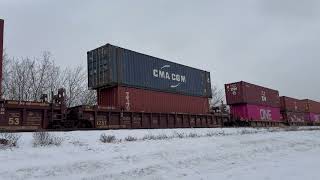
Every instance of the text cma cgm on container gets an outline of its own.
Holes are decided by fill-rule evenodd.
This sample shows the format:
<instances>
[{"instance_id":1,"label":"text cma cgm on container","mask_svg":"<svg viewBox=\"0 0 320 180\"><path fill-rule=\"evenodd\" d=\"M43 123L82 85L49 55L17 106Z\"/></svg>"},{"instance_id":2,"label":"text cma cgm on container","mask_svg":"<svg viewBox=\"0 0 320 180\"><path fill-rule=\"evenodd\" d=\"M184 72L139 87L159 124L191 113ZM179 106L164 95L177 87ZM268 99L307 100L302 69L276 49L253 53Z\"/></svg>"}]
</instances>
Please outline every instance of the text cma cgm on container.
<instances>
[{"instance_id":1,"label":"text cma cgm on container","mask_svg":"<svg viewBox=\"0 0 320 180\"><path fill-rule=\"evenodd\" d=\"M91 51L87 52L89 88L96 89L115 86L119 85L124 86L140 88L151 90L183 94L193 96L210 97L212 96L210 74L209 72L186 66L143 54L108 44L105 45Z\"/></svg>"}]
</instances>

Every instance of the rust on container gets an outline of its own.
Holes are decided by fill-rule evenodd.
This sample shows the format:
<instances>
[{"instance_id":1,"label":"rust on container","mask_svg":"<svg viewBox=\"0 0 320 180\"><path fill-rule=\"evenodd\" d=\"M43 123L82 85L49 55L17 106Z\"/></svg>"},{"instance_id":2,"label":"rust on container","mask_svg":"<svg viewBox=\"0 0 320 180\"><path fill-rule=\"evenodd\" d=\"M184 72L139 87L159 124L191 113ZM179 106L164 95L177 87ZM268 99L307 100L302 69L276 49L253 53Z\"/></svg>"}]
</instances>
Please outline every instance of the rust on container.
<instances>
[{"instance_id":1,"label":"rust on container","mask_svg":"<svg viewBox=\"0 0 320 180\"><path fill-rule=\"evenodd\" d=\"M153 91L141 89L126 87L118 86L112 88L102 89L98 90L98 106L104 106L110 110L117 110L139 112L145 112L178 113L182 113L207 114L209 111L209 103L208 98L204 97L187 96L185 95Z\"/></svg>"},{"instance_id":2,"label":"rust on container","mask_svg":"<svg viewBox=\"0 0 320 180\"><path fill-rule=\"evenodd\" d=\"M266 106L275 107L280 107L279 92L276 90L271 89L264 87L252 84L242 81L234 83L228 84L225 85L226 98L227 102L228 105L243 104L250 104Z\"/></svg>"},{"instance_id":3,"label":"rust on container","mask_svg":"<svg viewBox=\"0 0 320 180\"><path fill-rule=\"evenodd\" d=\"M305 103L302 101L298 99L293 98L284 96L281 96L280 99L280 105L281 111L299 112L305 112Z\"/></svg>"}]
</instances>

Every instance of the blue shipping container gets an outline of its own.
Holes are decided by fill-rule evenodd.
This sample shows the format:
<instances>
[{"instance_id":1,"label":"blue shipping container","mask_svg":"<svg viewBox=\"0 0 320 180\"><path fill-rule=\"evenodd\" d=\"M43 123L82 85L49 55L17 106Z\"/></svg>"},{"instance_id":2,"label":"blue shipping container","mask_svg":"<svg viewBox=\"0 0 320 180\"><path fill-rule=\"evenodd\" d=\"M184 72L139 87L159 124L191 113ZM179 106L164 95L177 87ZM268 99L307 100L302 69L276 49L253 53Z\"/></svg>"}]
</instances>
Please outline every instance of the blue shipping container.
<instances>
[{"instance_id":1,"label":"blue shipping container","mask_svg":"<svg viewBox=\"0 0 320 180\"><path fill-rule=\"evenodd\" d=\"M96 89L110 87L119 85L152 90L165 92L169 92L194 96L210 97L212 96L211 87L210 73L205 71L193 68L179 64L157 58L122 48L114 46L110 44L105 44L107 45L98 48L87 53L88 63L88 78L89 88Z\"/></svg>"}]
</instances>

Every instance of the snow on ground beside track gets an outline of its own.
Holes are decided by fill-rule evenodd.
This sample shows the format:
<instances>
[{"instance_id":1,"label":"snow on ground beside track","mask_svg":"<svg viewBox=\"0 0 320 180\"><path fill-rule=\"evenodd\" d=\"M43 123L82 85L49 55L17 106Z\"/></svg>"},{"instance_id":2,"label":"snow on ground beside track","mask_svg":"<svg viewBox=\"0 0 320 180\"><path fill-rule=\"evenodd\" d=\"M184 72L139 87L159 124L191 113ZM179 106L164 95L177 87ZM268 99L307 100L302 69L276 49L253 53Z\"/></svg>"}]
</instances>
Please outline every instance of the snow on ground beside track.
<instances>
[{"instance_id":1,"label":"snow on ground beside track","mask_svg":"<svg viewBox=\"0 0 320 180\"><path fill-rule=\"evenodd\" d=\"M226 129L177 129L155 130L128 130L92 131L55 132L54 135L65 138L62 146L38 147L32 147L32 133L23 133L19 143L19 147L8 150L0 150L0 179L76 179L100 180L105 179L153 179L157 180L166 179L208 179L251 180L263 179L270 180L281 180L285 179L296 180L320 179L319 169L320 165L320 130L309 131L300 129L302 131L281 131L271 132L267 129L233 128ZM123 139L129 135L141 139L146 135L159 135L164 134L168 136L180 133L187 134L194 133L204 136L209 132L215 135L211 137L183 138L177 138L162 140L140 140L133 142L103 143L99 141L100 134L115 135L117 139Z\"/></svg>"}]
</instances>

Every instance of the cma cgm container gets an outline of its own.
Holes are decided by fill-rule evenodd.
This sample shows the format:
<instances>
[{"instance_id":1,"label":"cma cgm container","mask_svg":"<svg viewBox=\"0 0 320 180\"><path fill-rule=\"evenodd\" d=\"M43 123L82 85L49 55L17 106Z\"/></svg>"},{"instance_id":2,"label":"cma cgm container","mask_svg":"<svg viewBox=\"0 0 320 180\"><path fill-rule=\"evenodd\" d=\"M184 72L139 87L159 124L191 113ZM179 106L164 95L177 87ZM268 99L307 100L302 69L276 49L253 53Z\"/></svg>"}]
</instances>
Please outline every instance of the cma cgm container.
<instances>
[{"instance_id":1,"label":"cma cgm container","mask_svg":"<svg viewBox=\"0 0 320 180\"><path fill-rule=\"evenodd\" d=\"M97 90L98 98L98 105L107 107L110 109L126 111L143 112L174 113L207 114L209 110L209 105L208 98L202 97L189 96L177 94L147 90L134 88L117 86L117 87L102 89Z\"/></svg>"},{"instance_id":2,"label":"cma cgm container","mask_svg":"<svg viewBox=\"0 0 320 180\"><path fill-rule=\"evenodd\" d=\"M283 96L281 96L280 99L281 111L299 112L305 112L305 103L302 101L294 98Z\"/></svg>"},{"instance_id":3,"label":"cma cgm container","mask_svg":"<svg viewBox=\"0 0 320 180\"><path fill-rule=\"evenodd\" d=\"M241 81L242 82L238 82L225 85L226 97L227 103L228 105L243 104L249 104L265 106L276 107L280 107L279 92L275 90L260 86Z\"/></svg>"},{"instance_id":4,"label":"cma cgm container","mask_svg":"<svg viewBox=\"0 0 320 180\"><path fill-rule=\"evenodd\" d=\"M275 122L281 121L281 119L280 108L272 107L268 107L259 105L239 104L237 105L231 105L230 107L230 111L233 116L234 120L235 119L250 121L277 121Z\"/></svg>"},{"instance_id":5,"label":"cma cgm container","mask_svg":"<svg viewBox=\"0 0 320 180\"><path fill-rule=\"evenodd\" d=\"M320 114L320 104L319 102L307 99L301 101L304 103L305 107L305 112L309 113L313 113Z\"/></svg>"},{"instance_id":6,"label":"cma cgm container","mask_svg":"<svg viewBox=\"0 0 320 180\"><path fill-rule=\"evenodd\" d=\"M87 52L88 72L88 78L89 88L94 89L116 86L120 85L130 87L166 92L182 94L194 96L211 97L211 86L210 73L205 71L193 68L161 59L122 48L109 44L103 46L91 51Z\"/></svg>"}]
</instances>

